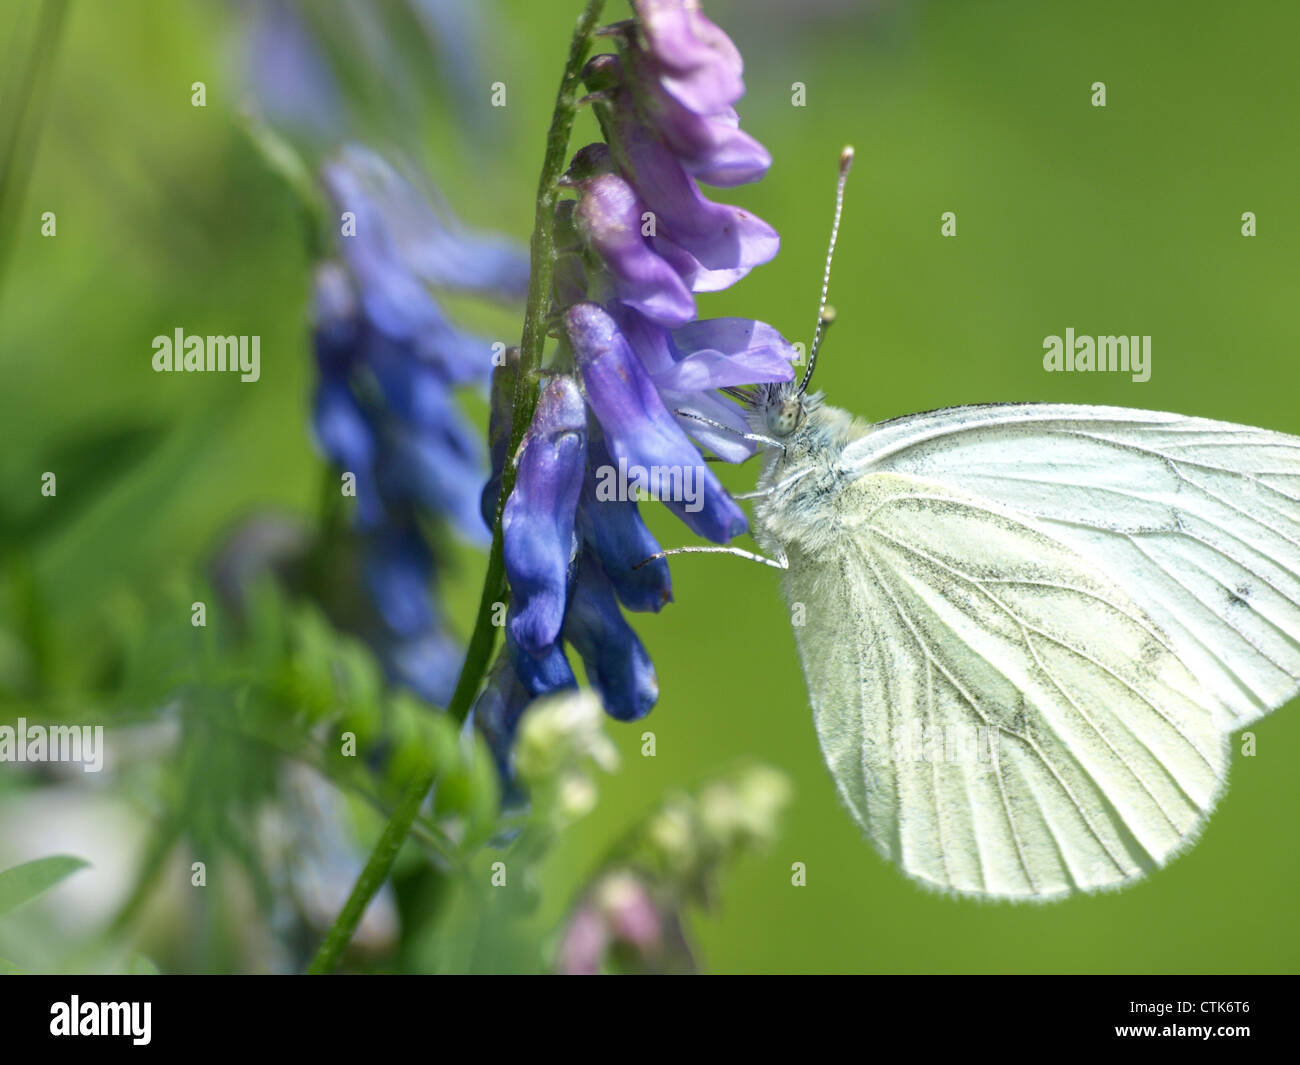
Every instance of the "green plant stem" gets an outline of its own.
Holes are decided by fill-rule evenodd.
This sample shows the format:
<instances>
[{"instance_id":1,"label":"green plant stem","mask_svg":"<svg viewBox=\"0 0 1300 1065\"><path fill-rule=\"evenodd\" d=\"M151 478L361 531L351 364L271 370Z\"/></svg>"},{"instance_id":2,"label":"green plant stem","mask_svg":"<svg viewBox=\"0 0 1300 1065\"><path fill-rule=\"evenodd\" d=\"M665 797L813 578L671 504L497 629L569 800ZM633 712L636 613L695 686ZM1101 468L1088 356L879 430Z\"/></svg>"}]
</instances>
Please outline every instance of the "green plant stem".
<instances>
[{"instance_id":1,"label":"green plant stem","mask_svg":"<svg viewBox=\"0 0 1300 1065\"><path fill-rule=\"evenodd\" d=\"M509 456L513 457L531 421L539 389L538 379L546 337L546 317L549 309L555 257L554 234L554 214L559 194L559 182L565 170L568 145L578 106L581 70L590 46L591 35L605 0L590 0L574 35L547 137L546 150L538 187L535 220L531 243L529 290L520 349L520 365L515 387ZM498 503L498 516L515 478L513 463L507 462L503 475L503 487Z\"/></svg>"},{"instance_id":2,"label":"green plant stem","mask_svg":"<svg viewBox=\"0 0 1300 1065\"><path fill-rule=\"evenodd\" d=\"M536 408L554 266L554 213L578 102L577 87L605 0L589 0L574 32L547 137L530 248L530 277L520 350L520 366L514 394L511 434L494 521L493 539L476 622L459 679L447 712L455 721L464 722L489 666L496 634L492 619L495 604L505 600L506 588L501 522L504 503L513 488L516 474L514 460ZM406 790L383 831L353 889L309 967L309 974L333 971L368 906L386 879L437 774L431 767L418 773Z\"/></svg>"},{"instance_id":3,"label":"green plant stem","mask_svg":"<svg viewBox=\"0 0 1300 1065\"><path fill-rule=\"evenodd\" d=\"M342 791L351 792L385 817L391 816L393 810L361 770L349 771L331 765L324 752L312 743L303 748L300 738L286 731L282 734L218 724L224 731L245 741L259 744L279 756L308 767ZM435 862L448 869L462 870L463 863L452 842L436 823L418 815L412 824L411 835L427 848Z\"/></svg>"}]
</instances>

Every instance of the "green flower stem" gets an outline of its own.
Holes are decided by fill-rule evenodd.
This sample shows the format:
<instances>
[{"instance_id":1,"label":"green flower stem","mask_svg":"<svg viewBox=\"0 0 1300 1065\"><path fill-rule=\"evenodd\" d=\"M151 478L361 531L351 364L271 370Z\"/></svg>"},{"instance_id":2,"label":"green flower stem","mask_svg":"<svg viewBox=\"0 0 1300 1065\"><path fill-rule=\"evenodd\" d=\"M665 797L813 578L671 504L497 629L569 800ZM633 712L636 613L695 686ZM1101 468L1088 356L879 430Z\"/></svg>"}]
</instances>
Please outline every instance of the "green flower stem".
<instances>
[{"instance_id":1,"label":"green flower stem","mask_svg":"<svg viewBox=\"0 0 1300 1065\"><path fill-rule=\"evenodd\" d=\"M572 126L578 110L580 75L590 47L591 37L605 0L589 0L574 35L547 137L546 150L537 193L535 221L531 244L531 266L528 295L520 353L520 370L516 383L509 457L514 455L530 423L539 391L538 378L546 336L545 318L549 308L554 266L554 213L559 193L559 184L564 172ZM503 476L503 488L498 505L498 516L515 478L513 464L507 461Z\"/></svg>"},{"instance_id":2,"label":"green flower stem","mask_svg":"<svg viewBox=\"0 0 1300 1065\"><path fill-rule=\"evenodd\" d=\"M511 434L494 521L493 540L474 629L459 679L447 712L455 721L464 722L489 666L497 634L491 620L495 604L504 601L507 593L503 555L501 520L504 503L513 489L516 473L513 461L533 416L539 392L539 377L547 332L546 325L554 268L554 213L578 102L580 76L605 0L589 0L574 32L547 137L530 252L530 276L520 353L520 367L514 394ZM335 968L370 902L386 879L437 774L431 767L420 772L410 784L385 827L351 893L309 967L308 973L327 973Z\"/></svg>"}]
</instances>

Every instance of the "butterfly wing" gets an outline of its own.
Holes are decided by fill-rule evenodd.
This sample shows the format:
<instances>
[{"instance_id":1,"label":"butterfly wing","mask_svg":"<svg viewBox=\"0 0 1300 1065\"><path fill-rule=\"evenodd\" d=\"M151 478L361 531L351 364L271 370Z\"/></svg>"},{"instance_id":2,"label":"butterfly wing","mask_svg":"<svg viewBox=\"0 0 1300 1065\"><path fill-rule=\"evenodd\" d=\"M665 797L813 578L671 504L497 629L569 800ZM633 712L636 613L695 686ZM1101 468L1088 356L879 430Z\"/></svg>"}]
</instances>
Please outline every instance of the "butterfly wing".
<instances>
[{"instance_id":1,"label":"butterfly wing","mask_svg":"<svg viewBox=\"0 0 1300 1065\"><path fill-rule=\"evenodd\" d=\"M806 605L806 625L795 628L821 745L844 801L878 848L911 875L936 887L993 896L1041 897L1118 885L1162 865L1194 836L1214 802L1227 768L1226 737L1216 720L1215 703L1142 610L1075 552L1011 510L945 486L906 476L870 473L855 480L836 499L833 535L810 523L808 541L790 537L787 594Z\"/></svg>"},{"instance_id":2,"label":"butterfly wing","mask_svg":"<svg viewBox=\"0 0 1300 1065\"><path fill-rule=\"evenodd\" d=\"M1216 697L1225 728L1236 728L1251 722L1300 692L1300 438L1230 423L1112 407L1010 404L946 409L880 423L844 450L842 461L849 472L891 471L955 486L1028 515L1121 586L1163 632L1178 656Z\"/></svg>"}]
</instances>

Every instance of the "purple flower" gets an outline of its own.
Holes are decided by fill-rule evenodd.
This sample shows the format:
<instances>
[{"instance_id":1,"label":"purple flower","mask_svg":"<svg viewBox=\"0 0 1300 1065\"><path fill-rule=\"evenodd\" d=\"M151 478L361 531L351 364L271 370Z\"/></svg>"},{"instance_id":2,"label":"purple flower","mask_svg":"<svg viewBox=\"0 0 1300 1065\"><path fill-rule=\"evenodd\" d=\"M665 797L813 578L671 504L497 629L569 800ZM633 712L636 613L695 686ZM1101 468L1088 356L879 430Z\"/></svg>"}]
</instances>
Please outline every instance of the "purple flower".
<instances>
[{"instance_id":1,"label":"purple flower","mask_svg":"<svg viewBox=\"0 0 1300 1065\"><path fill-rule=\"evenodd\" d=\"M473 711L473 725L484 738L496 761L499 774L509 793L512 789L514 770L510 763L510 751L520 718L533 698L532 692L525 686L511 656L502 654L495 662L482 692L475 703Z\"/></svg>"},{"instance_id":2,"label":"purple flower","mask_svg":"<svg viewBox=\"0 0 1300 1065\"><path fill-rule=\"evenodd\" d=\"M624 872L609 873L589 891L570 918L558 950L557 970L560 975L597 975L610 960L609 955L614 948L623 947L640 964L652 968L664 946L665 924L672 917L664 912L640 877Z\"/></svg>"},{"instance_id":3,"label":"purple flower","mask_svg":"<svg viewBox=\"0 0 1300 1065\"><path fill-rule=\"evenodd\" d=\"M604 972L635 972L646 973L691 972L695 967L673 901L664 897L665 892L649 882L647 874L639 870L616 868L605 873L583 894L561 937L556 956L556 971L561 975L594 975Z\"/></svg>"},{"instance_id":4,"label":"purple flower","mask_svg":"<svg viewBox=\"0 0 1300 1065\"><path fill-rule=\"evenodd\" d=\"M534 418L517 459L517 481L502 514L506 572L512 593L509 631L516 644L531 653L541 652L557 640L564 619L569 567L576 554L575 522L586 462L586 414L583 399L574 380L566 376L549 377L542 389Z\"/></svg>"},{"instance_id":5,"label":"purple flower","mask_svg":"<svg viewBox=\"0 0 1300 1065\"><path fill-rule=\"evenodd\" d=\"M589 436L588 447L589 460L577 515L578 529L584 545L613 586L617 598L631 610L656 612L672 598L668 561L662 558L646 563L660 548L643 523L636 503L630 500L605 497L598 471L616 469L616 464L597 428Z\"/></svg>"},{"instance_id":6,"label":"purple flower","mask_svg":"<svg viewBox=\"0 0 1300 1065\"><path fill-rule=\"evenodd\" d=\"M484 43L492 16L486 0L394 0L390 3L335 4L326 16L297 0L228 0L242 15L243 45L235 50L242 92L271 125L313 150L340 143L364 129L368 136L398 137L423 127L430 100L438 101L439 118L450 118L476 140L491 136L492 123L483 121L491 104L479 88L485 84Z\"/></svg>"},{"instance_id":7,"label":"purple flower","mask_svg":"<svg viewBox=\"0 0 1300 1065\"><path fill-rule=\"evenodd\" d=\"M643 468L662 467L703 483L698 506L682 498L665 498L664 502L698 534L720 543L746 531L746 518L705 464L703 457L664 404L652 378L611 316L594 303L581 303L570 309L565 316L565 324L588 400L614 455L626 458L629 463Z\"/></svg>"},{"instance_id":8,"label":"purple flower","mask_svg":"<svg viewBox=\"0 0 1300 1065\"><path fill-rule=\"evenodd\" d=\"M587 179L579 184L583 194L574 211L574 228L589 250L601 260L611 281L614 297L658 324L668 326L685 324L695 318L696 306L689 287L672 265L656 252L641 233L646 206L629 182L614 173L605 173Z\"/></svg>"},{"instance_id":9,"label":"purple flower","mask_svg":"<svg viewBox=\"0 0 1300 1065\"><path fill-rule=\"evenodd\" d=\"M266 117L275 125L316 138L324 139L338 127L342 113L342 102L337 82L315 40L296 12L282 0L267 0L250 10L243 76Z\"/></svg>"},{"instance_id":10,"label":"purple flower","mask_svg":"<svg viewBox=\"0 0 1300 1065\"><path fill-rule=\"evenodd\" d=\"M637 500L657 497L695 533L722 544L747 530L746 517L709 468L700 448L733 463L753 454L744 412L724 389L792 379L793 348L774 328L748 319L698 320L695 293L723 289L775 255L780 241L774 229L741 207L714 203L702 194L696 180L729 186L758 179L771 163L767 151L739 128L733 105L743 92L741 57L725 34L701 14L695 0L635 0L635 21L608 30L619 52L594 57L583 71L606 140L576 152L564 183L577 197L557 207L553 312L564 333L517 463L515 487L503 514L504 551L512 599L503 656L474 713L507 768L521 690L533 698L576 684L565 647L576 649L608 713L625 721L641 717L652 708L659 691L651 660L620 609L657 610L672 598L668 567L643 522ZM493 513L505 463L506 401L516 371L507 365L493 376L493 477L482 497L484 516Z\"/></svg>"},{"instance_id":11,"label":"purple flower","mask_svg":"<svg viewBox=\"0 0 1300 1065\"><path fill-rule=\"evenodd\" d=\"M533 695L545 694L577 683L560 645L561 638L577 650L606 708L615 716L630 720L648 713L657 696L657 683L649 657L621 614L614 585L578 531L579 501L588 475L587 418L585 402L573 377L555 374L544 382L534 416L517 458L517 481L503 511L504 559L512 595L506 626L508 649L521 683ZM602 529L603 546L610 547L609 538ZM504 761L508 753L498 750L498 759Z\"/></svg>"},{"instance_id":12,"label":"purple flower","mask_svg":"<svg viewBox=\"0 0 1300 1065\"><path fill-rule=\"evenodd\" d=\"M563 630L564 637L582 656L592 686L600 696L606 712L617 719L627 721L639 719L649 713L658 697L658 683L650 657L621 613L612 584L590 553L583 552L580 558Z\"/></svg>"},{"instance_id":13,"label":"purple flower","mask_svg":"<svg viewBox=\"0 0 1300 1065\"><path fill-rule=\"evenodd\" d=\"M656 130L687 171L704 183L720 187L730 187L760 180L770 167L771 157L763 145L740 129L738 113L730 105L709 113L692 110L671 93L657 75L654 63L642 51L631 49L627 51L629 90L624 97L635 103L647 124ZM621 63L616 74L620 85L624 76Z\"/></svg>"},{"instance_id":14,"label":"purple flower","mask_svg":"<svg viewBox=\"0 0 1300 1065\"><path fill-rule=\"evenodd\" d=\"M613 104L596 105L609 113L605 124L611 139L611 151L620 171L636 189L655 218L655 235L685 251L708 270L746 270L773 259L779 248L779 236L769 225L740 207L708 201L673 150L657 131L644 125L636 108L624 102L628 93L620 89Z\"/></svg>"},{"instance_id":15,"label":"purple flower","mask_svg":"<svg viewBox=\"0 0 1300 1065\"><path fill-rule=\"evenodd\" d=\"M655 68L664 89L686 107L699 114L712 115L735 104L744 93L742 57L725 32L703 15L697 0L633 0L637 28L644 43L644 56Z\"/></svg>"},{"instance_id":16,"label":"purple flower","mask_svg":"<svg viewBox=\"0 0 1300 1065\"><path fill-rule=\"evenodd\" d=\"M594 905L583 905L572 917L560 945L556 971L562 975L598 975L608 949L610 936L605 917Z\"/></svg>"},{"instance_id":17,"label":"purple flower","mask_svg":"<svg viewBox=\"0 0 1300 1065\"><path fill-rule=\"evenodd\" d=\"M496 240L466 234L454 223L444 224L408 181L371 152L351 147L325 166L322 179L340 214L350 218L339 241L340 258L317 267L313 329L319 374L312 417L320 448L336 468L355 477L355 522L361 545L363 579L376 620L366 633L393 679L437 705L446 705L457 678L463 653L439 615L433 595L438 561L428 531L431 521L447 523L472 542L486 542L479 503L486 465L478 438L459 410L454 389L465 383L485 383L491 366L491 343L457 328L443 313L428 286L445 280L436 264L456 258L464 265L457 286L497 297L519 292L527 272L520 253L507 254Z\"/></svg>"},{"instance_id":18,"label":"purple flower","mask_svg":"<svg viewBox=\"0 0 1300 1065\"><path fill-rule=\"evenodd\" d=\"M528 279L528 262L514 242L498 236L469 230L438 200L435 191L398 172L378 154L354 145L344 147L336 163L326 168L325 179L336 202L345 198L358 205L373 225L371 240L359 245L385 262L400 261L414 278L438 289L462 291L514 301L525 296ZM358 213L357 236L367 228ZM387 256L376 252L377 245L387 249Z\"/></svg>"},{"instance_id":19,"label":"purple flower","mask_svg":"<svg viewBox=\"0 0 1300 1065\"><path fill-rule=\"evenodd\" d=\"M427 390L439 395L446 384L486 381L491 367L491 342L457 328L441 310L429 287L450 287L448 262L458 260L462 267L455 287L497 298L518 298L526 287L527 267L518 251L506 256L497 241L463 233L457 224L445 225L409 183L375 153L351 146L323 168L322 180L344 220L339 250L357 289L367 325L371 328L369 356L379 370L391 365L389 395L401 395L403 385L427 383Z\"/></svg>"}]
</instances>

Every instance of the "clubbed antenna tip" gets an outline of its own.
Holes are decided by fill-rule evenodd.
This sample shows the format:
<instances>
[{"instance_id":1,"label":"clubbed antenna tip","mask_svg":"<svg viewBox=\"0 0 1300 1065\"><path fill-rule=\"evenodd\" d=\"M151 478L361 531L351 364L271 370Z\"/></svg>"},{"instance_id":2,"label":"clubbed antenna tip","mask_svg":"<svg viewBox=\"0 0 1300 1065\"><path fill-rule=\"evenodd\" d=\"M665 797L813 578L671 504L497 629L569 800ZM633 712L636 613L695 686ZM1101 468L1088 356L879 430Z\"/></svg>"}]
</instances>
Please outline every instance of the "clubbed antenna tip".
<instances>
[{"instance_id":1,"label":"clubbed antenna tip","mask_svg":"<svg viewBox=\"0 0 1300 1065\"><path fill-rule=\"evenodd\" d=\"M831 266L841 218L845 185L854 159L854 149L847 145L840 151L839 172L836 186L835 207L823 278L817 322L809 355L809 362L798 389L799 396L805 394L810 383L819 349L826 330L834 320L834 310L827 304Z\"/></svg>"}]
</instances>

